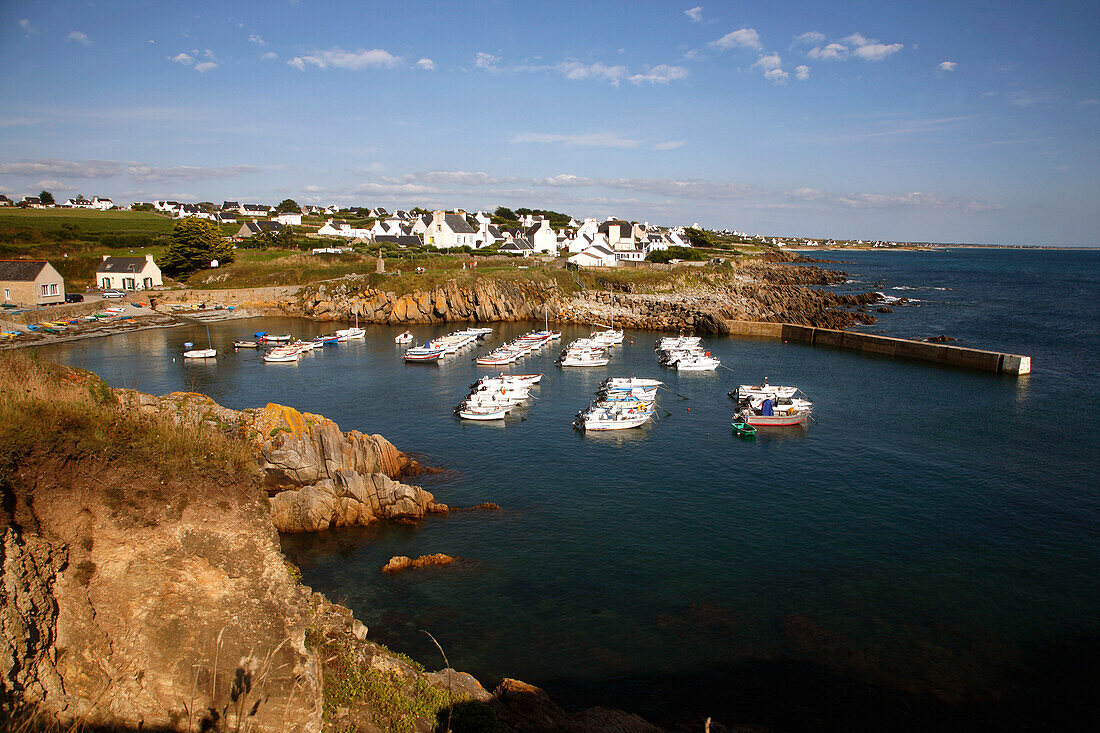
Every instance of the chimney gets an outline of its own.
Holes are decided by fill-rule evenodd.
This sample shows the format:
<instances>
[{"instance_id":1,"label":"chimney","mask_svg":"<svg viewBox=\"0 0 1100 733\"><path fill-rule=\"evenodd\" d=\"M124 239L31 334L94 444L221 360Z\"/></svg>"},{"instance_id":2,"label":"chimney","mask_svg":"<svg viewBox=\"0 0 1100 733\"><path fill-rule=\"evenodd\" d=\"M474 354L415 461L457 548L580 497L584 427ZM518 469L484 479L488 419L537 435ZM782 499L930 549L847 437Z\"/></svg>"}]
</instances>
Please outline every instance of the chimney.
<instances>
[{"instance_id":1,"label":"chimney","mask_svg":"<svg viewBox=\"0 0 1100 733\"><path fill-rule=\"evenodd\" d=\"M102 257L103 261L106 261L109 257L109 255L103 254Z\"/></svg>"},{"instance_id":2,"label":"chimney","mask_svg":"<svg viewBox=\"0 0 1100 733\"><path fill-rule=\"evenodd\" d=\"M441 224L444 222L446 214L443 210L436 210L432 212L433 219L432 220L432 224Z\"/></svg>"},{"instance_id":3,"label":"chimney","mask_svg":"<svg viewBox=\"0 0 1100 733\"><path fill-rule=\"evenodd\" d=\"M149 254L146 255L146 260L150 262L154 261L153 260L153 255Z\"/></svg>"}]
</instances>

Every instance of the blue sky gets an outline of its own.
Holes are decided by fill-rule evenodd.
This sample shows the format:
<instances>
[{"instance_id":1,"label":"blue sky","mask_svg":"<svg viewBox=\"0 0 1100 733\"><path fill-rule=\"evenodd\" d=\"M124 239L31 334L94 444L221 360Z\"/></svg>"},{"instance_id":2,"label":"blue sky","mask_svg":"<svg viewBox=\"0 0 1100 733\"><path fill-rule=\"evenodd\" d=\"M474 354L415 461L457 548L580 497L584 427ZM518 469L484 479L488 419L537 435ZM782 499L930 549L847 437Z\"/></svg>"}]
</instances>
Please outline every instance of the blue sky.
<instances>
[{"instance_id":1,"label":"blue sky","mask_svg":"<svg viewBox=\"0 0 1100 733\"><path fill-rule=\"evenodd\" d=\"M159 198L380 205L390 208L527 206L565 211L579 217L616 215L661 224L685 223L779 235L1030 244L1096 245L1100 206L1100 4L1093 2L738 3L674 2L233 2L9 2L0 5L0 192L17 197L47 188L57 195L107 195L121 202Z\"/></svg>"}]
</instances>

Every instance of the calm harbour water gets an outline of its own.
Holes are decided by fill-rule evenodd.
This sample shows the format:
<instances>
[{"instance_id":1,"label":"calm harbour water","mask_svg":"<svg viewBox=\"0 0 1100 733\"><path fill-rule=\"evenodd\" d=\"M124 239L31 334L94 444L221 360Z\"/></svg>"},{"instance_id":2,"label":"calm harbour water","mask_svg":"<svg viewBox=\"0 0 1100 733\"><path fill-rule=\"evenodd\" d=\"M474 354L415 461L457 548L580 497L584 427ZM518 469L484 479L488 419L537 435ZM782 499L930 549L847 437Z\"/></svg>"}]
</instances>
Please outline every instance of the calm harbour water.
<instances>
[{"instance_id":1,"label":"calm harbour water","mask_svg":"<svg viewBox=\"0 0 1100 733\"><path fill-rule=\"evenodd\" d=\"M769 341L710 337L706 342L727 368L714 373L675 374L656 365L653 333L632 331L607 368L563 370L553 365L556 348L523 360L510 371L546 373L531 405L502 425L460 423L450 411L480 374L470 353L438 366L403 364L390 327L369 327L367 340L314 351L297 364L263 364L255 351L232 352L231 341L262 330L312 336L340 326L295 320L257 319L211 325L217 362L184 363L182 342L206 343L201 327L156 330L40 349L44 357L95 371L112 384L160 394L181 389L203 392L228 407L243 408L277 402L329 416L345 430L375 432L448 472L423 480L439 500L457 508L495 501L500 512L458 511L412 526L388 525L283 537L284 548L309 585L354 609L376 639L435 668L442 663L422 628L440 640L452 664L491 686L506 675L540 685L568 706L616 705L669 725L706 718L791 728L1012 726L1097 714L1077 693L1095 688L1089 665L1100 645L1100 517L1096 412L1100 404L1100 252L955 249L941 252L847 252L827 255L855 281L839 288L915 298L865 330L909 337L949 334L965 345L1033 356L1033 374L1017 379ZM661 421L639 430L583 436L570 423L605 377L634 375L663 378ZM730 435L728 389L766 377L774 384L796 384L815 401L815 423L805 428L773 430L748 443ZM390 556L438 553L459 557L458 564L388 577L379 572ZM527 330L533 324L496 324L488 346ZM413 327L420 340L458 327ZM566 327L563 341L587 331Z\"/></svg>"}]
</instances>

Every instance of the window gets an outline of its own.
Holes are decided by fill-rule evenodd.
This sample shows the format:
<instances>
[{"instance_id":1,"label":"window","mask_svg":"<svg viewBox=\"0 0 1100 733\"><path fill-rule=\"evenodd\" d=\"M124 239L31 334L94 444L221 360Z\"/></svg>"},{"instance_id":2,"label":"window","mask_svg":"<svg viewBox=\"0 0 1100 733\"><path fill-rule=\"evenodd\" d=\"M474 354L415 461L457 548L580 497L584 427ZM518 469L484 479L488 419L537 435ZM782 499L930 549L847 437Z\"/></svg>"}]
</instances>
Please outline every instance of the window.
<instances>
[{"instance_id":1,"label":"window","mask_svg":"<svg viewBox=\"0 0 1100 733\"><path fill-rule=\"evenodd\" d=\"M101 289L108 289L112 287L111 278L105 277L101 279Z\"/></svg>"},{"instance_id":2,"label":"window","mask_svg":"<svg viewBox=\"0 0 1100 733\"><path fill-rule=\"evenodd\" d=\"M153 279L150 277L146 277L143 282L144 288L148 289L153 287Z\"/></svg>"},{"instance_id":3,"label":"window","mask_svg":"<svg viewBox=\"0 0 1100 733\"><path fill-rule=\"evenodd\" d=\"M57 283L52 283L48 284L43 284L41 287L41 296L46 297L59 294L59 289Z\"/></svg>"},{"instance_id":4,"label":"window","mask_svg":"<svg viewBox=\"0 0 1100 733\"><path fill-rule=\"evenodd\" d=\"M135 278L123 278L122 283L122 290L135 290Z\"/></svg>"},{"instance_id":5,"label":"window","mask_svg":"<svg viewBox=\"0 0 1100 733\"><path fill-rule=\"evenodd\" d=\"M6 301L11 299L11 293L10 289L6 288L4 290L4 296Z\"/></svg>"}]
</instances>

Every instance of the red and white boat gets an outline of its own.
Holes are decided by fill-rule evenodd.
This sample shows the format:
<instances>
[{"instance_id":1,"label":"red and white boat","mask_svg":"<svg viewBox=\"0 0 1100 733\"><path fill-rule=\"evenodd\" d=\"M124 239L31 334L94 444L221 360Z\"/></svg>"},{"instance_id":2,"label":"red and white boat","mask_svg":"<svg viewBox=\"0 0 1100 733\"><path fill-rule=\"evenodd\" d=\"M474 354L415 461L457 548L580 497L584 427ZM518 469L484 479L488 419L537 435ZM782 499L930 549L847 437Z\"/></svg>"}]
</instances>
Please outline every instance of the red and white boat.
<instances>
[{"instance_id":1,"label":"red and white boat","mask_svg":"<svg viewBox=\"0 0 1100 733\"><path fill-rule=\"evenodd\" d=\"M428 341L425 345L411 348L405 351L403 357L406 362L414 363L437 362L442 358L445 353L445 349L432 346Z\"/></svg>"}]
</instances>

